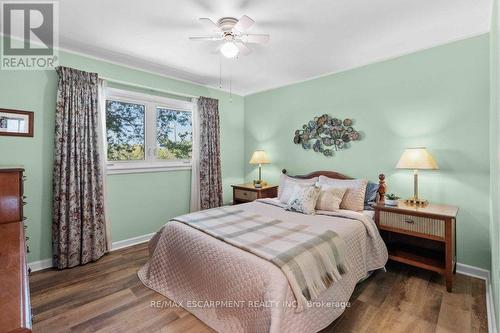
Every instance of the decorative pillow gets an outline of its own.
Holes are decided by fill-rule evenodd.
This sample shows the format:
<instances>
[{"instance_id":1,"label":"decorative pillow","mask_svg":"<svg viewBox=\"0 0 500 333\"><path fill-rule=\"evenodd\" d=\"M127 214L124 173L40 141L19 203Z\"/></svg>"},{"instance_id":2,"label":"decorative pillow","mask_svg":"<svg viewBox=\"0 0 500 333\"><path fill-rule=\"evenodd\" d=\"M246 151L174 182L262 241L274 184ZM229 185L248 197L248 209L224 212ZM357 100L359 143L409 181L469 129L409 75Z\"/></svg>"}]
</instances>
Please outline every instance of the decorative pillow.
<instances>
[{"instance_id":1,"label":"decorative pillow","mask_svg":"<svg viewBox=\"0 0 500 333\"><path fill-rule=\"evenodd\" d=\"M315 215L315 210L316 202L318 198L321 189L315 186L301 185L296 184L290 199L290 202L285 209L291 211L298 212L310 215Z\"/></svg>"},{"instance_id":2,"label":"decorative pillow","mask_svg":"<svg viewBox=\"0 0 500 333\"><path fill-rule=\"evenodd\" d=\"M379 184L368 182L367 184L364 202L364 209L367 210L373 210L373 208L371 204L375 203L377 194L380 186Z\"/></svg>"},{"instance_id":3,"label":"decorative pillow","mask_svg":"<svg viewBox=\"0 0 500 333\"><path fill-rule=\"evenodd\" d=\"M337 211L340 209L340 205L343 198L347 190L346 188L339 188L333 187L326 185L320 187L320 193L318 199L316 203L316 210Z\"/></svg>"},{"instance_id":4,"label":"decorative pillow","mask_svg":"<svg viewBox=\"0 0 500 333\"><path fill-rule=\"evenodd\" d=\"M364 179L342 180L329 178L324 176L320 176L318 181L321 186L326 185L338 188L345 188L347 189L345 194L340 205L340 208L349 210L358 211L362 211L364 207L364 199L367 185L368 181Z\"/></svg>"},{"instance_id":5,"label":"decorative pillow","mask_svg":"<svg viewBox=\"0 0 500 333\"><path fill-rule=\"evenodd\" d=\"M285 204L289 204L290 199L293 192L295 184L300 184L310 186L314 185L318 181L318 177L310 179L299 179L295 178L282 174L280 178L280 184L278 190L278 198L281 202Z\"/></svg>"}]
</instances>

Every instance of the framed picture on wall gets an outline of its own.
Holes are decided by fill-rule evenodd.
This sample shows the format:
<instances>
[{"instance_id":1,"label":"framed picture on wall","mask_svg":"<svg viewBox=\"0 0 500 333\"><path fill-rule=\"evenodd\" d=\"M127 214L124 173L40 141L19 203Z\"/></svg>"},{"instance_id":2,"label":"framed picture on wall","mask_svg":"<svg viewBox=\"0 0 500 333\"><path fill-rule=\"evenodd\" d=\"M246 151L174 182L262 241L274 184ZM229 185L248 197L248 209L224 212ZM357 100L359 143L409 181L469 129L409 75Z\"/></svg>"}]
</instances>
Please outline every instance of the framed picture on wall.
<instances>
[{"instance_id":1,"label":"framed picture on wall","mask_svg":"<svg viewBox=\"0 0 500 333\"><path fill-rule=\"evenodd\" d=\"M34 137L34 112L4 109L0 108L0 135L5 136L15 136Z\"/></svg>"}]
</instances>

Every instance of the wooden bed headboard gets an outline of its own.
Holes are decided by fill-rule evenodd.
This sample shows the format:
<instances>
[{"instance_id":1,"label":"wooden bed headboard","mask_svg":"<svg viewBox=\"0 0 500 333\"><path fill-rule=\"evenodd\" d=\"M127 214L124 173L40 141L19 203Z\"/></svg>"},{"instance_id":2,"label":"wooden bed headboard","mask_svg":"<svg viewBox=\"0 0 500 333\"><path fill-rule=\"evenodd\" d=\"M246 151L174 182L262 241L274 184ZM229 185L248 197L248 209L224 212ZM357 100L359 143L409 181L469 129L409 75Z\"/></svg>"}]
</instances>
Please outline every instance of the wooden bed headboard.
<instances>
[{"instance_id":1,"label":"wooden bed headboard","mask_svg":"<svg viewBox=\"0 0 500 333\"><path fill-rule=\"evenodd\" d=\"M353 179L353 178L337 172L333 171L315 171L305 175L297 175L293 176L287 175L294 178L303 179L310 179L315 177L319 177L321 175L329 178L338 179ZM378 177L379 179L379 187L376 202L379 203L383 203L385 200L385 195L387 187L385 180L385 175L380 173ZM287 169L282 169L282 174L287 174Z\"/></svg>"}]
</instances>

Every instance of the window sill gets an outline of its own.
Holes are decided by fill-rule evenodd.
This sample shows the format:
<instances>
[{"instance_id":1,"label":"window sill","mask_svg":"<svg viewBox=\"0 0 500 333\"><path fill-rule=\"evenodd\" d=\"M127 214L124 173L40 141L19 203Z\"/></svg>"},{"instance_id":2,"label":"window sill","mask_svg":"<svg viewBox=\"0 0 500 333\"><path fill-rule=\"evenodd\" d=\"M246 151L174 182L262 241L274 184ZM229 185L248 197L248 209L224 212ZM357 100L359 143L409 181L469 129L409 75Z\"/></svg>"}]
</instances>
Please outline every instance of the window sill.
<instances>
[{"instance_id":1,"label":"window sill","mask_svg":"<svg viewBox=\"0 0 500 333\"><path fill-rule=\"evenodd\" d=\"M157 166L151 165L140 166L136 166L118 165L108 166L106 171L107 175L123 174L144 173L164 172L175 171L191 170L192 168L191 164L174 164L172 165L161 165Z\"/></svg>"}]
</instances>

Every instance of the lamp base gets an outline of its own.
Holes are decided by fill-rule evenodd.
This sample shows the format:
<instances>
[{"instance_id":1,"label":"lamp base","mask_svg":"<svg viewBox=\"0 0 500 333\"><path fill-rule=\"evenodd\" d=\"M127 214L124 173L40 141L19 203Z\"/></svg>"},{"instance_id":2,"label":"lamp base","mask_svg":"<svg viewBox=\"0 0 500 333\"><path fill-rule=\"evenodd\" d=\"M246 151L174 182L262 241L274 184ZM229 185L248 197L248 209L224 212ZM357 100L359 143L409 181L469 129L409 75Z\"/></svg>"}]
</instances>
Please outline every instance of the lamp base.
<instances>
[{"instance_id":1,"label":"lamp base","mask_svg":"<svg viewBox=\"0 0 500 333\"><path fill-rule=\"evenodd\" d=\"M262 188L267 186L267 182L263 180L254 180L253 183L254 187L257 188Z\"/></svg>"},{"instance_id":2,"label":"lamp base","mask_svg":"<svg viewBox=\"0 0 500 333\"><path fill-rule=\"evenodd\" d=\"M429 201L418 198L413 197L411 198L405 199L404 202L407 205L420 207L424 207L428 205L428 202Z\"/></svg>"}]
</instances>

